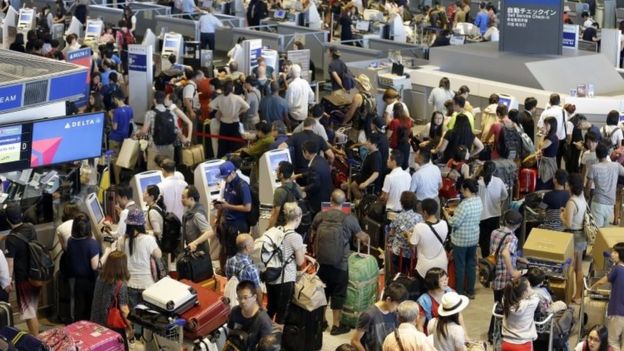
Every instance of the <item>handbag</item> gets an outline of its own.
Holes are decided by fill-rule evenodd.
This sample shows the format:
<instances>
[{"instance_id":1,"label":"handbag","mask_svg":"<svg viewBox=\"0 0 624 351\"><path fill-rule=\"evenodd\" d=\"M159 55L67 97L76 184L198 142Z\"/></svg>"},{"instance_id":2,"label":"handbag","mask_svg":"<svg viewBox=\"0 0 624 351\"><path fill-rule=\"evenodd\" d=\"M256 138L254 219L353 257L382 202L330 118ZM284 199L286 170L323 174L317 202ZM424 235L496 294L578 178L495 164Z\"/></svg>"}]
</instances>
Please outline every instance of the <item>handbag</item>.
<instances>
[{"instance_id":1,"label":"handbag","mask_svg":"<svg viewBox=\"0 0 624 351\"><path fill-rule=\"evenodd\" d=\"M119 167L130 169L134 169L138 160L140 146L139 140L131 138L126 138L124 140L115 164Z\"/></svg>"},{"instance_id":2,"label":"handbag","mask_svg":"<svg viewBox=\"0 0 624 351\"><path fill-rule=\"evenodd\" d=\"M293 301L298 306L310 312L327 305L327 301L325 293L325 285L315 273L309 273L307 268L303 270L304 273L299 277L295 283ZM317 266L315 271L319 270ZM318 263L314 264L318 266Z\"/></svg>"},{"instance_id":3,"label":"handbag","mask_svg":"<svg viewBox=\"0 0 624 351\"><path fill-rule=\"evenodd\" d=\"M490 284L494 279L496 270L496 265L499 253L505 240L512 232L507 232L503 237L499 243L495 252L479 260L479 281L484 287L488 288Z\"/></svg>"},{"instance_id":4,"label":"handbag","mask_svg":"<svg viewBox=\"0 0 624 351\"><path fill-rule=\"evenodd\" d=\"M128 324L119 307L119 302L118 295L119 295L122 283L118 282L115 288L115 292L113 296L112 303L108 311L107 316L107 327L114 329L123 329L127 328Z\"/></svg>"},{"instance_id":5,"label":"handbag","mask_svg":"<svg viewBox=\"0 0 624 351\"><path fill-rule=\"evenodd\" d=\"M198 144L192 146L188 148L184 148L181 153L182 157L182 163L188 167L192 167L204 161L205 160L204 149L202 144Z\"/></svg>"}]
</instances>

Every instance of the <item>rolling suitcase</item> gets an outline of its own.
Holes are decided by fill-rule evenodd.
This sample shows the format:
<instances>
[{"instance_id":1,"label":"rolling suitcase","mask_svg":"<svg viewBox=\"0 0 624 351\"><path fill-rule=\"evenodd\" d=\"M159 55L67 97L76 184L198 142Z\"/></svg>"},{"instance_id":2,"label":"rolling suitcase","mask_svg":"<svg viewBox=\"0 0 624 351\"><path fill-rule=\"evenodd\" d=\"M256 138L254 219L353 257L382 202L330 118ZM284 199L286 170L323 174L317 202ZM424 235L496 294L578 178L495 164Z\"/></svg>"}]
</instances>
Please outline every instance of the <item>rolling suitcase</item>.
<instances>
[{"instance_id":1,"label":"rolling suitcase","mask_svg":"<svg viewBox=\"0 0 624 351\"><path fill-rule=\"evenodd\" d=\"M189 310L197 304L197 292L190 286L175 280L167 276L160 280L156 283L143 291L142 296L145 303L156 308L158 310L170 313L181 314Z\"/></svg>"},{"instance_id":2,"label":"rolling suitcase","mask_svg":"<svg viewBox=\"0 0 624 351\"><path fill-rule=\"evenodd\" d=\"M88 321L80 321L69 325L64 328L64 329L73 339L76 344L77 350L84 351L124 351L125 347L122 336L118 333L101 325Z\"/></svg>"},{"instance_id":3,"label":"rolling suitcase","mask_svg":"<svg viewBox=\"0 0 624 351\"><path fill-rule=\"evenodd\" d=\"M520 170L519 179L519 193L530 193L535 192L536 187L537 175L537 170L532 168L524 168Z\"/></svg>"},{"instance_id":4,"label":"rolling suitcase","mask_svg":"<svg viewBox=\"0 0 624 351\"><path fill-rule=\"evenodd\" d=\"M179 279L186 279L191 281L197 283L207 280L213 277L214 271L213 273L212 261L209 254L199 250L192 252L186 250L177 258L176 269Z\"/></svg>"},{"instance_id":5,"label":"rolling suitcase","mask_svg":"<svg viewBox=\"0 0 624 351\"><path fill-rule=\"evenodd\" d=\"M38 338L42 341L53 351L73 351L77 350L76 344L73 338L68 333L64 328L53 328L55 329L50 329L40 334Z\"/></svg>"},{"instance_id":6,"label":"rolling suitcase","mask_svg":"<svg viewBox=\"0 0 624 351\"><path fill-rule=\"evenodd\" d=\"M321 307L311 312L304 309L294 304L290 304L284 327L282 337L282 346L284 351L316 351L322 349L323 334L322 325L325 308Z\"/></svg>"},{"instance_id":7,"label":"rolling suitcase","mask_svg":"<svg viewBox=\"0 0 624 351\"><path fill-rule=\"evenodd\" d=\"M182 283L186 284L192 287L197 293L199 303L180 316L188 322L185 325L185 336L193 339L206 337L228 322L230 311L230 306L223 300L223 296L213 290L187 280L182 280Z\"/></svg>"},{"instance_id":8,"label":"rolling suitcase","mask_svg":"<svg viewBox=\"0 0 624 351\"><path fill-rule=\"evenodd\" d=\"M33 336L25 332L19 330L13 327L4 327L0 329L0 335L13 344L18 351L47 351L48 347L40 340Z\"/></svg>"},{"instance_id":9,"label":"rolling suitcase","mask_svg":"<svg viewBox=\"0 0 624 351\"><path fill-rule=\"evenodd\" d=\"M379 268L376 259L370 255L370 246L368 246L368 254L364 254L360 253L360 246L358 240L358 252L350 255L348 259L348 274L349 278L346 299L344 305L341 321L341 325L345 325L354 328L361 313L367 310L377 300Z\"/></svg>"},{"instance_id":10,"label":"rolling suitcase","mask_svg":"<svg viewBox=\"0 0 624 351\"><path fill-rule=\"evenodd\" d=\"M227 330L226 326L223 326L204 338L195 340L193 351L221 351L224 347L227 336Z\"/></svg>"}]
</instances>

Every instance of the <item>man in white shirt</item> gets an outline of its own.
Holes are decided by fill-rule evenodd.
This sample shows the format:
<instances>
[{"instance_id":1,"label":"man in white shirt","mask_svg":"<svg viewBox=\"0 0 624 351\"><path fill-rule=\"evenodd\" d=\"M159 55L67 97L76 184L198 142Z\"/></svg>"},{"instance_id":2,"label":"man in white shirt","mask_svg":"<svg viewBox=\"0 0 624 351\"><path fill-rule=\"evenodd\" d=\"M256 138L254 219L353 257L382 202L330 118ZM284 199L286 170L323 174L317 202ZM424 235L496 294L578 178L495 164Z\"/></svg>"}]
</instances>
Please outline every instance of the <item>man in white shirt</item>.
<instances>
[{"instance_id":1,"label":"man in white shirt","mask_svg":"<svg viewBox=\"0 0 624 351\"><path fill-rule=\"evenodd\" d=\"M413 175L411 181L410 190L416 193L417 200L422 201L427 198L431 198L435 200L439 203L438 194L442 184L442 180L441 173L438 167L430 162L431 160L431 151L428 149L420 149L416 154L416 163L420 166Z\"/></svg>"},{"instance_id":2,"label":"man in white shirt","mask_svg":"<svg viewBox=\"0 0 624 351\"><path fill-rule=\"evenodd\" d=\"M113 232L107 225L104 229L108 234L114 237L120 237L125 236L126 232L126 220L128 216L129 210L137 208L136 202L132 200L133 192L129 186L125 185L119 185L114 188L115 194L115 209L119 214L119 220L117 224L117 229Z\"/></svg>"},{"instance_id":3,"label":"man in white shirt","mask_svg":"<svg viewBox=\"0 0 624 351\"><path fill-rule=\"evenodd\" d=\"M183 89L183 97L184 111L191 120L195 120L199 113L200 107L198 87L198 82L205 77L201 70L195 70L188 79L189 79L187 85Z\"/></svg>"},{"instance_id":4,"label":"man in white shirt","mask_svg":"<svg viewBox=\"0 0 624 351\"><path fill-rule=\"evenodd\" d=\"M200 34L201 47L211 49L209 50L214 50L215 46L215 32L216 28L223 27L223 23L215 16L213 15L213 11L212 7L208 7L205 11L203 11L204 14L199 18Z\"/></svg>"},{"instance_id":5,"label":"man in white shirt","mask_svg":"<svg viewBox=\"0 0 624 351\"><path fill-rule=\"evenodd\" d=\"M289 108L289 115L292 122L296 123L300 123L308 117L308 107L314 100L314 94L308 82L301 78L301 67L297 64L293 64L291 70L291 74L294 78L292 82L288 86L286 93L286 98Z\"/></svg>"},{"instance_id":6,"label":"man in white shirt","mask_svg":"<svg viewBox=\"0 0 624 351\"><path fill-rule=\"evenodd\" d=\"M566 139L567 128L568 126L563 122L567 120L564 109L560 106L560 97L558 93L554 93L550 95L549 102L549 107L543 111L538 121L537 126L540 130L544 125L544 120L549 117L554 117L557 121L557 132L556 134L559 140L559 146L557 156L557 164L560 168L563 149L562 146Z\"/></svg>"},{"instance_id":7,"label":"man in white shirt","mask_svg":"<svg viewBox=\"0 0 624 351\"><path fill-rule=\"evenodd\" d=\"M158 184L167 212L172 212L181 220L184 213L184 207L180 199L184 190L188 185L185 180L181 180L175 176L175 162L171 159L166 159L162 162L161 167L164 178L162 182Z\"/></svg>"},{"instance_id":8,"label":"man in white shirt","mask_svg":"<svg viewBox=\"0 0 624 351\"><path fill-rule=\"evenodd\" d=\"M407 300L400 303L397 309L398 318L400 323L397 327L396 331L387 335L383 343L383 351L406 350L411 350L430 351L435 350L431 342L424 333L420 332L417 328L421 318L419 311L419 306L416 301Z\"/></svg>"},{"instance_id":9,"label":"man in white shirt","mask_svg":"<svg viewBox=\"0 0 624 351\"><path fill-rule=\"evenodd\" d=\"M312 129L315 134L320 136L326 141L328 141L328 137L325 128L320 121L324 114L324 110L322 104L317 104L311 109L312 116L316 122ZM293 131L293 133L297 133L303 131L305 126L301 122Z\"/></svg>"},{"instance_id":10,"label":"man in white shirt","mask_svg":"<svg viewBox=\"0 0 624 351\"><path fill-rule=\"evenodd\" d=\"M383 185L380 200L386 202L386 210L396 212L398 212L402 210L400 199L403 192L409 191L411 178L409 172L403 170L400 166L404 157L399 150L393 150L390 155L387 161L387 165L390 170L390 173L386 175Z\"/></svg>"}]
</instances>

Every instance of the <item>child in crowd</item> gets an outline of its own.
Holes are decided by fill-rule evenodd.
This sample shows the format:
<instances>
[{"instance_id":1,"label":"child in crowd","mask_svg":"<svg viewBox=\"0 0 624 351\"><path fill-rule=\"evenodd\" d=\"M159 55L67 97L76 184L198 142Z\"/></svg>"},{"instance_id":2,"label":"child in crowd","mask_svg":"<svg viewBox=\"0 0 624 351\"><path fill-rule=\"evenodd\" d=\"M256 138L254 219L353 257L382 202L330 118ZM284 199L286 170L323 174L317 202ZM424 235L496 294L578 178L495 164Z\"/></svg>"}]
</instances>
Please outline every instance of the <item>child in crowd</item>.
<instances>
[{"instance_id":1,"label":"child in crowd","mask_svg":"<svg viewBox=\"0 0 624 351\"><path fill-rule=\"evenodd\" d=\"M533 351L533 342L537 337L537 333L534 318L535 311L539 304L539 297L532 289L526 277L521 278L508 283L504 290L503 303L503 319L502 332L503 340L501 346L501 351Z\"/></svg>"}]
</instances>

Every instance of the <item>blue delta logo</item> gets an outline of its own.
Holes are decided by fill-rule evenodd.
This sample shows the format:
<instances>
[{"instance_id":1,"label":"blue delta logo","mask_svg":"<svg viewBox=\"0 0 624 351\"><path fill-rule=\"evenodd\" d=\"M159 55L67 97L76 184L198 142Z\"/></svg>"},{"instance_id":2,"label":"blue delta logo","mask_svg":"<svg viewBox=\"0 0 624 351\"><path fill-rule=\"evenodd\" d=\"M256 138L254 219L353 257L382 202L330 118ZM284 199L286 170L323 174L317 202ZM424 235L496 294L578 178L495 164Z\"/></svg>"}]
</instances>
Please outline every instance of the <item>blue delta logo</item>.
<instances>
[{"instance_id":1,"label":"blue delta logo","mask_svg":"<svg viewBox=\"0 0 624 351\"><path fill-rule=\"evenodd\" d=\"M95 125L101 123L101 120L98 118L94 119L90 119L75 121L67 122L64 127L64 129L68 129L82 127Z\"/></svg>"}]
</instances>

